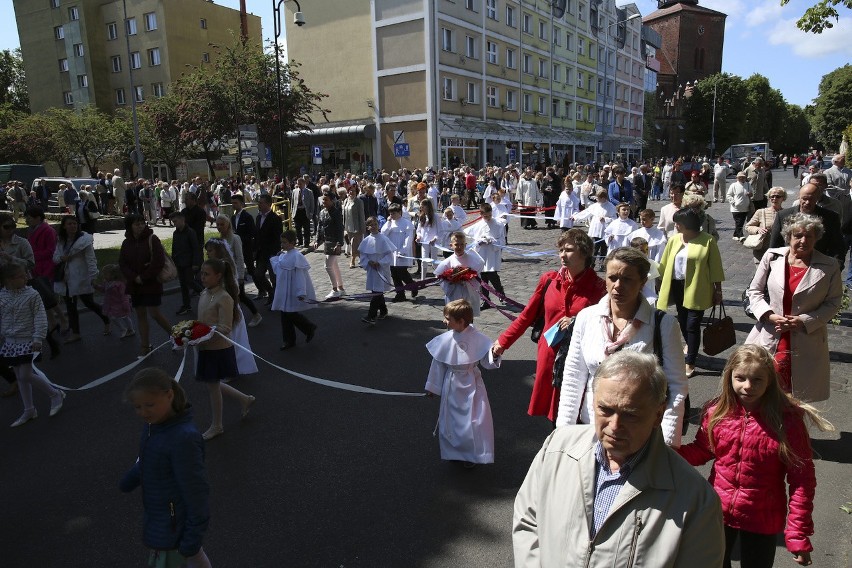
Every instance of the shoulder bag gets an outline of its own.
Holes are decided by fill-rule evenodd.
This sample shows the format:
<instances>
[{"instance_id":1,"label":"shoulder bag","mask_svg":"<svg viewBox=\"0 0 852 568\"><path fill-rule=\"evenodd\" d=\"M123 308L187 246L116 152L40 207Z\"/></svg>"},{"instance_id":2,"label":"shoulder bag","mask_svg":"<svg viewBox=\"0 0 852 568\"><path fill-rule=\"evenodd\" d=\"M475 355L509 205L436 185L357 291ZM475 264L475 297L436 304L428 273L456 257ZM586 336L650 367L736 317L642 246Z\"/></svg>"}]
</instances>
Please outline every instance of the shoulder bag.
<instances>
[{"instance_id":1,"label":"shoulder bag","mask_svg":"<svg viewBox=\"0 0 852 568\"><path fill-rule=\"evenodd\" d=\"M164 283L174 280L177 276L177 270L172 258L164 251L165 261L163 267L157 276L157 282ZM149 246L151 254L151 258L153 261L153 234L149 236Z\"/></svg>"},{"instance_id":2,"label":"shoulder bag","mask_svg":"<svg viewBox=\"0 0 852 568\"><path fill-rule=\"evenodd\" d=\"M544 308L544 303L546 291L553 279L554 278L549 278L545 283L540 295L542 304L541 307L540 314L536 319L531 329L530 338L534 343L538 342L542 334L545 323Z\"/></svg>"},{"instance_id":3,"label":"shoulder bag","mask_svg":"<svg viewBox=\"0 0 852 568\"><path fill-rule=\"evenodd\" d=\"M574 327L574 317L565 331L565 336L559 345L554 362L552 376L552 386L556 389L561 389L564 371L564 366L570 346Z\"/></svg>"},{"instance_id":4,"label":"shoulder bag","mask_svg":"<svg viewBox=\"0 0 852 568\"><path fill-rule=\"evenodd\" d=\"M702 336L704 352L710 356L714 356L722 352L736 344L736 336L733 321L731 317L726 315L724 304L720 303L713 306L710 316L704 328ZM720 308L718 318L716 315L716 310L717 306Z\"/></svg>"},{"instance_id":5,"label":"shoulder bag","mask_svg":"<svg viewBox=\"0 0 852 568\"><path fill-rule=\"evenodd\" d=\"M742 242L743 246L750 249L761 250L766 248L767 240L770 233L749 234ZM763 226L762 228L766 226L766 214L765 209L761 211L763 220Z\"/></svg>"}]
</instances>

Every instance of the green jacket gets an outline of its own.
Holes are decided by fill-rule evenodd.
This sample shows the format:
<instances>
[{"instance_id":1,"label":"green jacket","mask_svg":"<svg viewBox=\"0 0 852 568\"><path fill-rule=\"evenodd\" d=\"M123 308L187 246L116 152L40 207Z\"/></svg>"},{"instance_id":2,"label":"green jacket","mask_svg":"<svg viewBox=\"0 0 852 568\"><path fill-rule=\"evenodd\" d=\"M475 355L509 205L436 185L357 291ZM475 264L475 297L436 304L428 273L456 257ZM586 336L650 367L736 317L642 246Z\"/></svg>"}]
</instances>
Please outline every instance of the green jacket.
<instances>
[{"instance_id":1,"label":"green jacket","mask_svg":"<svg viewBox=\"0 0 852 568\"><path fill-rule=\"evenodd\" d=\"M713 304L714 283L724 281L725 277L721 257L717 243L708 233L702 232L687 244L687 262L683 306L688 309L702 311L710 308ZM669 298L674 272L675 257L678 253L683 242L679 233L669 239L661 259L659 269L662 279L657 305L659 309L665 310L670 303Z\"/></svg>"}]
</instances>

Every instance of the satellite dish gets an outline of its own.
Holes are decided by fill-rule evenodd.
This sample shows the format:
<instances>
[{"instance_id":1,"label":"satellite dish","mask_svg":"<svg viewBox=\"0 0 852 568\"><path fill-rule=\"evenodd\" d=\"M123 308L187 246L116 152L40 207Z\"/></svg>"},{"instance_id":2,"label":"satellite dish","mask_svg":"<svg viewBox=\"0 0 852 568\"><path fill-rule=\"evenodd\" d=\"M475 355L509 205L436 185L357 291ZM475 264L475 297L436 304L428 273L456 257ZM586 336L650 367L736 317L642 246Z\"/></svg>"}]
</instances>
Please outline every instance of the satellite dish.
<instances>
[{"instance_id":1,"label":"satellite dish","mask_svg":"<svg viewBox=\"0 0 852 568\"><path fill-rule=\"evenodd\" d=\"M551 4L552 6L552 12L553 16L557 19L561 19L564 15L566 10L566 6L567 0L552 0Z\"/></svg>"}]
</instances>

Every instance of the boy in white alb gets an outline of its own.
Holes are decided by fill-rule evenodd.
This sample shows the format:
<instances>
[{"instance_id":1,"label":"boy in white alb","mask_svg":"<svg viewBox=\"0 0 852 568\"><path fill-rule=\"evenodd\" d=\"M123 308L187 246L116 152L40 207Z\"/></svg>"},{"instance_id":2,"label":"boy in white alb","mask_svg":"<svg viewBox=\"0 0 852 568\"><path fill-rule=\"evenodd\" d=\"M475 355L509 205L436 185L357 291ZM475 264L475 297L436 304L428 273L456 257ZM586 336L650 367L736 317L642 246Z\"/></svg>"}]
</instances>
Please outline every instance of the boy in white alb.
<instances>
[{"instance_id":1,"label":"boy in white alb","mask_svg":"<svg viewBox=\"0 0 852 568\"><path fill-rule=\"evenodd\" d=\"M630 205L623 202L616 206L616 210L618 217L611 222L606 228L604 232L608 249L611 250L624 247L629 246L630 240L629 235L638 228L638 224L629 218L630 212Z\"/></svg>"},{"instance_id":2,"label":"boy in white alb","mask_svg":"<svg viewBox=\"0 0 852 568\"><path fill-rule=\"evenodd\" d=\"M504 295L504 291L499 274L502 263L502 246L505 246L505 223L493 217L493 210L491 204L483 203L480 207L481 219L466 230L474 245L473 250L485 261L480 276L482 281L491 285L500 295ZM484 310L490 307L487 301L483 301L479 310ZM490 298L488 290L483 290L482 295L486 298Z\"/></svg>"},{"instance_id":3,"label":"boy in white alb","mask_svg":"<svg viewBox=\"0 0 852 568\"><path fill-rule=\"evenodd\" d=\"M582 211L574 214L573 219L576 222L588 219L588 234L595 241L594 252L594 256L600 260L602 266L603 259L607 253L607 247L604 232L608 224L614 220L617 216L615 208L609 201L608 197L608 193L606 189L601 189L597 195L597 201Z\"/></svg>"},{"instance_id":4,"label":"boy in white alb","mask_svg":"<svg viewBox=\"0 0 852 568\"><path fill-rule=\"evenodd\" d=\"M564 188L556 204L556 208L554 214L554 220L558 222L562 231L566 231L573 227L573 214L580 212L580 202L579 198L576 194L572 183L566 183Z\"/></svg>"},{"instance_id":5,"label":"boy in white alb","mask_svg":"<svg viewBox=\"0 0 852 568\"><path fill-rule=\"evenodd\" d=\"M413 255L414 251L414 226L404 213L402 206L393 202L388 207L388 219L381 228L381 233L389 239L396 249L393 254L392 262L390 266L390 272L393 284L398 289L391 302L405 301L405 292L399 288L405 285L413 285L414 281L409 271L410 267L414 265ZM411 290L412 299L417 296L418 290Z\"/></svg>"},{"instance_id":6,"label":"boy in white alb","mask_svg":"<svg viewBox=\"0 0 852 568\"><path fill-rule=\"evenodd\" d=\"M295 346L297 327L305 336L306 343L312 340L318 327L302 314L302 312L316 307L316 296L310 273L310 263L300 251L295 249L296 235L295 230L286 230L281 237L281 254L270 259L270 266L276 277L274 294L271 309L281 311L282 340L282 350Z\"/></svg>"},{"instance_id":7,"label":"boy in white alb","mask_svg":"<svg viewBox=\"0 0 852 568\"><path fill-rule=\"evenodd\" d=\"M444 307L444 318L448 331L432 339L426 346L433 359L430 368L425 389L430 396L437 395L441 397L437 429L442 460L461 461L467 467L473 467L477 464L494 463L494 443L493 420L487 394L478 365L488 369L499 368L501 360L493 356L491 349L491 340L473 326L473 307L465 300L454 300Z\"/></svg>"},{"instance_id":8,"label":"boy in white alb","mask_svg":"<svg viewBox=\"0 0 852 568\"><path fill-rule=\"evenodd\" d=\"M435 274L440 280L440 284L445 296L445 304L457 299L465 299L471 304L474 316L479 316L480 298L480 285L476 278L484 267L484 260L473 250L466 250L466 236L464 232L458 231L451 235L450 244L454 252L451 256L444 260L435 267Z\"/></svg>"},{"instance_id":9,"label":"boy in white alb","mask_svg":"<svg viewBox=\"0 0 852 568\"><path fill-rule=\"evenodd\" d=\"M655 217L654 210L646 209L639 212L639 218L642 225L629 235L631 239L638 237L643 238L647 243L648 249L647 256L652 260L659 263L665 249L667 240L665 232L654 225Z\"/></svg>"}]
</instances>

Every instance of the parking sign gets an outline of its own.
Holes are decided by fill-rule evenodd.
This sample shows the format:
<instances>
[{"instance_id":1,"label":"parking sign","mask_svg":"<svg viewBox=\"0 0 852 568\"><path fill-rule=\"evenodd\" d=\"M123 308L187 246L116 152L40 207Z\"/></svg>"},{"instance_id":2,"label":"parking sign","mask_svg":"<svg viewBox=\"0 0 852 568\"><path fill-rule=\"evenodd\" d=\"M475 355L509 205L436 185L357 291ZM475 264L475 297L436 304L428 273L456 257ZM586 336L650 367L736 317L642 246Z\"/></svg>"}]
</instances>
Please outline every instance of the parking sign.
<instances>
[{"instance_id":1,"label":"parking sign","mask_svg":"<svg viewBox=\"0 0 852 568\"><path fill-rule=\"evenodd\" d=\"M394 145L394 156L399 158L400 157L406 157L410 156L410 147L408 143L398 143Z\"/></svg>"},{"instance_id":2,"label":"parking sign","mask_svg":"<svg viewBox=\"0 0 852 568\"><path fill-rule=\"evenodd\" d=\"M313 164L318 165L322 164L322 146L312 146Z\"/></svg>"}]
</instances>

